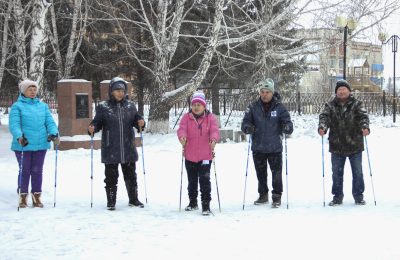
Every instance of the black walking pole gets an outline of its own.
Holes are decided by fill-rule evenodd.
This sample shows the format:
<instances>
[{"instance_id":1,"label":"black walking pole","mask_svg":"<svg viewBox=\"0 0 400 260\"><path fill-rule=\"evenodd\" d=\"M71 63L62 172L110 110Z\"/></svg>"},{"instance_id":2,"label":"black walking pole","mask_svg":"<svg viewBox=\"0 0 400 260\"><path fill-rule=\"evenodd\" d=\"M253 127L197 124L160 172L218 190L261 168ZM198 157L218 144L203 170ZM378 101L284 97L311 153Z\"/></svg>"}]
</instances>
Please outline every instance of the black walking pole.
<instances>
[{"instance_id":1,"label":"black walking pole","mask_svg":"<svg viewBox=\"0 0 400 260\"><path fill-rule=\"evenodd\" d=\"M251 144L251 135L249 135L248 149L247 158L246 166L245 181L244 189L243 204L242 208L244 211L245 203L245 199L247 183L248 169L249 159L249 155Z\"/></svg>"},{"instance_id":2,"label":"black walking pole","mask_svg":"<svg viewBox=\"0 0 400 260\"><path fill-rule=\"evenodd\" d=\"M181 211L181 207L182 195L182 184L183 172L184 156L184 148L182 148L182 153L181 168L180 184L180 191L179 206L179 211Z\"/></svg>"},{"instance_id":3,"label":"black walking pole","mask_svg":"<svg viewBox=\"0 0 400 260\"><path fill-rule=\"evenodd\" d=\"M142 155L142 163L143 169L144 181L145 195L146 205L148 201L147 196L146 179L145 167L144 158L144 145L142 132L142 128L140 126L139 130L140 129L141 147Z\"/></svg>"},{"instance_id":4,"label":"black walking pole","mask_svg":"<svg viewBox=\"0 0 400 260\"><path fill-rule=\"evenodd\" d=\"M213 158L214 156L213 161L214 170L215 178L216 185L217 195L219 208L219 212L221 212L221 206L220 201L219 190L217 178L215 159L215 155L213 151L212 154L213 152Z\"/></svg>"},{"instance_id":5,"label":"black walking pole","mask_svg":"<svg viewBox=\"0 0 400 260\"><path fill-rule=\"evenodd\" d=\"M93 138L93 134L91 134L90 146L91 148L91 177L90 175L91 181L91 209L93 206L93 141L94 143Z\"/></svg>"},{"instance_id":6,"label":"black walking pole","mask_svg":"<svg viewBox=\"0 0 400 260\"><path fill-rule=\"evenodd\" d=\"M56 196L57 180L57 169L58 153L58 144L55 144L56 155L55 160L55 175L54 190L54 207L56 207Z\"/></svg>"},{"instance_id":7,"label":"black walking pole","mask_svg":"<svg viewBox=\"0 0 400 260\"><path fill-rule=\"evenodd\" d=\"M368 147L367 138L365 135L364 137L366 145L367 156L368 160L369 169L371 182L372 187L373 195L375 206L377 205L375 195L373 180L372 175L372 171L370 161L369 151Z\"/></svg>"},{"instance_id":8,"label":"black walking pole","mask_svg":"<svg viewBox=\"0 0 400 260\"><path fill-rule=\"evenodd\" d=\"M324 138L325 137L321 136L322 146L322 169L323 185L323 205L325 208L325 174L324 167L325 169L324 162Z\"/></svg>"},{"instance_id":9,"label":"black walking pole","mask_svg":"<svg viewBox=\"0 0 400 260\"><path fill-rule=\"evenodd\" d=\"M19 211L20 208L19 203L20 205L21 195L22 178L23 172L23 165L24 151L23 146L21 152L20 166L18 178L18 206L17 210Z\"/></svg>"},{"instance_id":10,"label":"black walking pole","mask_svg":"<svg viewBox=\"0 0 400 260\"><path fill-rule=\"evenodd\" d=\"M289 207L289 200L288 183L288 161L287 144L287 140L286 133L284 137L285 141L285 156L286 172L286 191L287 197L286 195L287 201L287 210Z\"/></svg>"}]
</instances>

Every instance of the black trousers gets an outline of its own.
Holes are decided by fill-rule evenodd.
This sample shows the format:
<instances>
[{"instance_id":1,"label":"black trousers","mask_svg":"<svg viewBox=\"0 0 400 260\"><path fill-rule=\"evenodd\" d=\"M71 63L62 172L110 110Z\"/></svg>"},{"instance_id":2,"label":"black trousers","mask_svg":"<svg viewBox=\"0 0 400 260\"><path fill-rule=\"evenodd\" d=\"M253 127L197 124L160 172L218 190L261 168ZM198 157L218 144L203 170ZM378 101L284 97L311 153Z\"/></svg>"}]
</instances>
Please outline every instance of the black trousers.
<instances>
[{"instance_id":1,"label":"black trousers","mask_svg":"<svg viewBox=\"0 0 400 260\"><path fill-rule=\"evenodd\" d=\"M259 194L265 194L269 191L267 182L268 170L268 163L272 174L272 182L273 194L281 195L283 191L282 176L282 153L265 153L253 152L253 159L257 175L258 181L258 190Z\"/></svg>"},{"instance_id":2,"label":"black trousers","mask_svg":"<svg viewBox=\"0 0 400 260\"><path fill-rule=\"evenodd\" d=\"M185 164L188 177L188 193L190 201L197 201L198 193L198 183L200 183L201 199L202 202L209 202L211 199L211 191L210 172L212 160L209 160L197 162L192 162L185 159Z\"/></svg>"},{"instance_id":3,"label":"black trousers","mask_svg":"<svg viewBox=\"0 0 400 260\"><path fill-rule=\"evenodd\" d=\"M106 188L109 188L117 186L118 182L119 173L118 170L118 165L120 164L105 164L105 179L104 181L106 185ZM136 167L135 162L128 162L130 163L121 164L124 180L126 182L132 183L133 187L137 187L137 176L136 171L135 173Z\"/></svg>"}]
</instances>

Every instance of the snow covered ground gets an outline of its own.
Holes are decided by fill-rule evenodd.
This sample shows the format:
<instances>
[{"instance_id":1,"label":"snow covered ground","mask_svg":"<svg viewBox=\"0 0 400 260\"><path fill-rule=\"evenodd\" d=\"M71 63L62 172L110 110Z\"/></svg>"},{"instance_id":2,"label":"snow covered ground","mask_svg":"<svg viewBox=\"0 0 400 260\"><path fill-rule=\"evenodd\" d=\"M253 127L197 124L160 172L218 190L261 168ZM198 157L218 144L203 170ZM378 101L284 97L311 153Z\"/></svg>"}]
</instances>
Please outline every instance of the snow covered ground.
<instances>
[{"instance_id":1,"label":"snow covered ground","mask_svg":"<svg viewBox=\"0 0 400 260\"><path fill-rule=\"evenodd\" d=\"M43 197L45 209L27 208L17 212L17 198L16 194L18 167L14 154L9 150L10 138L7 128L8 120L6 116L0 115L3 124L0 128L0 259L225 259L394 259L400 259L400 250L398 236L400 232L400 178L397 153L400 146L400 124L391 124L391 117L371 117L371 134L368 139L377 207L374 202L366 152L363 156L367 206L355 206L351 194L351 174L349 163L346 164L344 205L337 207L323 207L321 148L321 138L316 134L317 116L293 116L296 131L288 140L288 161L289 209L286 209L287 192L284 193L282 208L272 210L269 206L254 206L253 202L257 197L257 181L252 161L249 165L245 211L242 207L248 143L227 143L216 145L216 164L222 212L218 211L214 172L212 167L212 208L214 216L204 217L198 212L178 212L181 165L180 147L174 133L163 135L144 134L144 144L148 204L142 209L127 207L128 201L122 177L120 179L116 211L110 212L105 209L106 199L104 189L104 168L100 161L100 151L94 151L94 207L90 208L90 150L81 149L58 152L57 207L53 208L55 151L48 151L44 172ZM325 172L326 202L330 202L331 172L330 155L325 144ZM140 199L145 202L141 156L137 165ZM183 207L188 203L186 188L187 182L184 171L183 186ZM240 118L235 118L229 126L239 126ZM285 174L284 187L286 192Z\"/></svg>"}]
</instances>

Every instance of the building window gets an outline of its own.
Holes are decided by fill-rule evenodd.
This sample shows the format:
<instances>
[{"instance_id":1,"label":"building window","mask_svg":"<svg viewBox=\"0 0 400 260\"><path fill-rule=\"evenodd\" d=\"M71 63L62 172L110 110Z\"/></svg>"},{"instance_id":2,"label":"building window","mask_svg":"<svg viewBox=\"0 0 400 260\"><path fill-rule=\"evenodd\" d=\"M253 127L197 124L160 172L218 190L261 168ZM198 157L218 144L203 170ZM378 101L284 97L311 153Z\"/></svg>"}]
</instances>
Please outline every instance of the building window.
<instances>
[{"instance_id":1,"label":"building window","mask_svg":"<svg viewBox=\"0 0 400 260\"><path fill-rule=\"evenodd\" d=\"M343 69L343 60L339 60L339 68L342 69Z\"/></svg>"},{"instance_id":2,"label":"building window","mask_svg":"<svg viewBox=\"0 0 400 260\"><path fill-rule=\"evenodd\" d=\"M336 59L330 59L330 66L331 68L335 68L336 66Z\"/></svg>"}]
</instances>

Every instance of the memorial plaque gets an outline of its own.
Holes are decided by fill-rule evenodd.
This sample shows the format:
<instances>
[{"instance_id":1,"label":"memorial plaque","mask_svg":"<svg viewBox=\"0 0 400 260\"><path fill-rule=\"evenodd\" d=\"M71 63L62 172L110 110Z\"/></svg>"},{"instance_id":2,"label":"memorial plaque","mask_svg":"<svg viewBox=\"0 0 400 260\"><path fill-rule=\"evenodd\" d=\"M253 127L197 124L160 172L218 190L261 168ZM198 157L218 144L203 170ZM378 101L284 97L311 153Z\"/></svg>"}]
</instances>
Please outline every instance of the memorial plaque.
<instances>
[{"instance_id":1,"label":"memorial plaque","mask_svg":"<svg viewBox=\"0 0 400 260\"><path fill-rule=\"evenodd\" d=\"M90 118L89 117L89 109L88 94L86 93L77 93L76 96L76 119Z\"/></svg>"}]
</instances>

